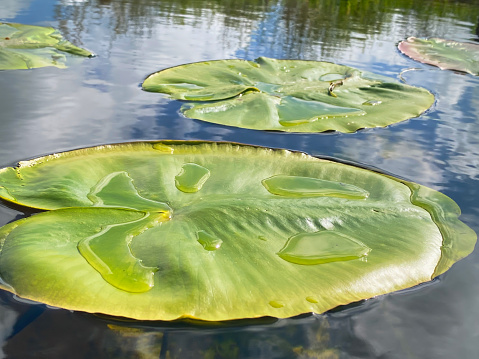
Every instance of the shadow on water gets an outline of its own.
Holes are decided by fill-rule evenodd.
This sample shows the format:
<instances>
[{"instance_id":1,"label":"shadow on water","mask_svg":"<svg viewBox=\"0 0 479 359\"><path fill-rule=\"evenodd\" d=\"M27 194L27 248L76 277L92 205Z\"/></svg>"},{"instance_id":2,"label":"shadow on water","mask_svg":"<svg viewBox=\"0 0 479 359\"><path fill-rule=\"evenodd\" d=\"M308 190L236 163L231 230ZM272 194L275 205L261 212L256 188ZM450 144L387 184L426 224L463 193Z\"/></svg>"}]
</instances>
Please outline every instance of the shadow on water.
<instances>
[{"instance_id":1,"label":"shadow on water","mask_svg":"<svg viewBox=\"0 0 479 359\"><path fill-rule=\"evenodd\" d=\"M338 341L348 340L355 351L369 352L367 343L359 341L344 330L344 324L348 322L342 318L338 320L329 315L304 315L288 319L263 318L222 323L204 323L196 321L158 322L142 322L123 320L88 314L48 308L41 304L29 304L23 300L18 301L2 293L0 298L3 306L7 305L19 313L15 323L8 337L4 350L8 357L31 358L56 357L85 358L90 357L113 358L207 358L222 358L226 359L243 358L340 358L341 352L336 346ZM361 310L360 305L355 309L353 305L348 308L349 312ZM49 335L45 336L47 330Z\"/></svg>"},{"instance_id":2,"label":"shadow on water","mask_svg":"<svg viewBox=\"0 0 479 359\"><path fill-rule=\"evenodd\" d=\"M216 323L187 320L168 322L146 322L56 309L17 298L5 293L0 294L0 307L9 307L9 313L14 312L17 317L8 335L4 351L10 357L28 358L59 357L84 358L91 357L114 358L226 358L325 358L329 359L387 357L378 355L381 346L369 338L368 332L375 331L377 324L386 328L397 325L397 315L402 312L400 299L405 297L415 305L414 295L425 291L434 296L433 290L440 281L435 281L396 293L339 307L322 315L307 314L287 319L263 318ZM389 340L408 341L402 329L389 332ZM435 309L423 307L415 308L411 307L407 316L417 320L417 313L424 310L434 313Z\"/></svg>"}]
</instances>

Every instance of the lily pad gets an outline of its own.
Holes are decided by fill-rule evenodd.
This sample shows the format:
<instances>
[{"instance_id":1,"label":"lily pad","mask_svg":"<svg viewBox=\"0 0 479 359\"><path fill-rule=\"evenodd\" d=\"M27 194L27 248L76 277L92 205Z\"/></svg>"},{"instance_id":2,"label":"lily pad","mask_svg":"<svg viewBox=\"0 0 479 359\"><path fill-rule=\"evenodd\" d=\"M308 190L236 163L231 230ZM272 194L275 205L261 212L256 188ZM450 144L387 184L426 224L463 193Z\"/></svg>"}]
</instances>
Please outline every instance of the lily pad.
<instances>
[{"instance_id":1,"label":"lily pad","mask_svg":"<svg viewBox=\"0 0 479 359\"><path fill-rule=\"evenodd\" d=\"M90 51L77 47L63 38L59 32L53 28L11 23L0 22L0 70L29 69L50 66L55 66L61 68L66 67L66 54L70 54L78 56L89 57L94 56Z\"/></svg>"},{"instance_id":2,"label":"lily pad","mask_svg":"<svg viewBox=\"0 0 479 359\"><path fill-rule=\"evenodd\" d=\"M224 60L193 63L162 70L147 77L143 83L143 89L147 91L165 93L178 100L195 101L184 105L181 110L185 116L209 122L231 126L260 130L274 130L290 132L321 132L331 130L343 132L353 132L362 128L383 127L418 116L432 105L435 97L425 89L402 84L390 78L328 62L293 60L279 60L261 57L255 61L237 60Z\"/></svg>"},{"instance_id":3,"label":"lily pad","mask_svg":"<svg viewBox=\"0 0 479 359\"><path fill-rule=\"evenodd\" d=\"M409 37L408 39L399 43L398 47L401 52L413 59L417 61L439 67L444 70L452 70L464 72L474 75L479 75L479 44L460 42L436 38L425 39L413 37Z\"/></svg>"},{"instance_id":4,"label":"lily pad","mask_svg":"<svg viewBox=\"0 0 479 359\"><path fill-rule=\"evenodd\" d=\"M22 297L64 308L148 320L170 320L188 318L215 321L266 316L288 317L308 312L320 313L337 306L413 286L428 281L447 270L452 264L472 251L476 238L475 233L458 219L460 210L450 198L431 189L362 168L313 157L301 153L228 143L165 141L108 145L55 154L20 163L0 170L0 196L7 201L48 211L8 224L0 229L0 286Z\"/></svg>"}]
</instances>

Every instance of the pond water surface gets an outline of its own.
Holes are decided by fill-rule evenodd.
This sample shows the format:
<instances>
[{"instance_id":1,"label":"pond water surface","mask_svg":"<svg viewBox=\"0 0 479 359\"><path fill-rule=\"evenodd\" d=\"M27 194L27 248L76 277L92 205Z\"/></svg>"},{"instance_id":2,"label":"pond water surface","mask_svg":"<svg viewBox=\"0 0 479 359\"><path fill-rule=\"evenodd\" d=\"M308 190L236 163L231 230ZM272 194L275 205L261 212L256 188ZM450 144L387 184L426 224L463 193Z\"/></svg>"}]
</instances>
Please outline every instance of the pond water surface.
<instances>
[{"instance_id":1,"label":"pond water surface","mask_svg":"<svg viewBox=\"0 0 479 359\"><path fill-rule=\"evenodd\" d=\"M464 222L479 233L479 78L417 63L397 52L397 43L409 36L438 37L479 43L479 5L477 1L415 0L235 0L1 0L0 21L55 26L71 41L96 53L97 58L82 60L66 69L49 68L0 72L0 167L45 154L86 146L125 141L164 139L213 140L231 141L303 151L314 155L332 157L385 171L443 192L460 205ZM434 281L408 290L379 297L334 310L322 315L306 315L289 319L265 319L216 325L126 322L24 302L5 292L0 293L0 357L17 358L266 358L479 358L479 254L477 250ZM259 56L330 61L397 78L401 71L413 67L419 70L405 72L403 76L408 84L425 87L436 95L436 102L431 110L419 117L384 128L361 130L356 133L290 134L233 128L184 118L179 114L180 102L168 100L161 95L142 91L139 85L148 74L172 66L196 61L237 58L253 60ZM0 226L26 214L0 205Z\"/></svg>"}]
</instances>

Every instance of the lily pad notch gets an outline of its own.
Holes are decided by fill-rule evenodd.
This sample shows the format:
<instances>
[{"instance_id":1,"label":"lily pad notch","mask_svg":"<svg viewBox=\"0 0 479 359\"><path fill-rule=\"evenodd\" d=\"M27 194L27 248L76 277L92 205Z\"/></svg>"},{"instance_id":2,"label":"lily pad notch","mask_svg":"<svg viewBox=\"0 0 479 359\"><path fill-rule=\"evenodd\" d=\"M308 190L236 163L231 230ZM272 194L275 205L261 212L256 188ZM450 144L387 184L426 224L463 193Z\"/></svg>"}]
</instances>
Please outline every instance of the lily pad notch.
<instances>
[{"instance_id":1,"label":"lily pad notch","mask_svg":"<svg viewBox=\"0 0 479 359\"><path fill-rule=\"evenodd\" d=\"M461 211L450 198L429 188L357 167L320 159L301 153L229 143L173 141L131 143L93 147L43 157L0 169L0 196L3 200L47 211L0 227L0 286L22 297L63 308L147 320L171 320L185 318L213 321L269 316L283 318L309 312L321 313L337 306L406 288L431 280L472 251L476 240L476 234L457 218Z\"/></svg>"},{"instance_id":2,"label":"lily pad notch","mask_svg":"<svg viewBox=\"0 0 479 359\"><path fill-rule=\"evenodd\" d=\"M364 128L383 127L418 116L428 109L434 103L434 96L424 89L403 84L394 79L349 67L327 62L296 60L281 60L261 57L254 61L240 60L222 60L199 62L173 67L151 74L143 81L142 88L146 91L168 94L173 99L187 101L181 110L184 116L208 122L243 128L292 132L313 132L336 131L348 133Z\"/></svg>"},{"instance_id":3,"label":"lily pad notch","mask_svg":"<svg viewBox=\"0 0 479 359\"><path fill-rule=\"evenodd\" d=\"M0 70L6 70L29 69L50 66L65 68L67 63L67 57L95 57L93 53L85 49L76 46L64 39L60 32L50 27L45 27L12 23L0 22Z\"/></svg>"}]
</instances>

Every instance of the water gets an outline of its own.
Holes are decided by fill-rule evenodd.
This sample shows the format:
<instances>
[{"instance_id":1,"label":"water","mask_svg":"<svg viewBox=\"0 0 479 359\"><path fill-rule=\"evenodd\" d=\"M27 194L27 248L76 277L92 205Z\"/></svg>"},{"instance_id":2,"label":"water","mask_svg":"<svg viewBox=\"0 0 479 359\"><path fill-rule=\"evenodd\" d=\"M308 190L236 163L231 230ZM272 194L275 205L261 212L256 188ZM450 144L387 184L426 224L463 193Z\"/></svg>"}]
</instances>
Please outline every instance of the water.
<instances>
[{"instance_id":1,"label":"water","mask_svg":"<svg viewBox=\"0 0 479 359\"><path fill-rule=\"evenodd\" d=\"M106 282L119 289L129 292L140 293L148 291L154 286L154 281L153 276L157 269L152 267L146 267L142 265L140 260L133 255L131 251L130 244L133 237L138 235L152 226L152 215L148 213L141 218L129 222L117 224L109 225L99 232L93 235L79 241L77 246L78 250L93 268L99 272ZM125 239L122 241L117 239Z\"/></svg>"},{"instance_id":2,"label":"water","mask_svg":"<svg viewBox=\"0 0 479 359\"><path fill-rule=\"evenodd\" d=\"M187 193L193 193L199 191L210 176L210 171L206 168L194 163L187 163L182 166L180 173L175 177L175 184L178 190Z\"/></svg>"},{"instance_id":3,"label":"water","mask_svg":"<svg viewBox=\"0 0 479 359\"><path fill-rule=\"evenodd\" d=\"M369 196L369 192L356 186L339 182L329 181L315 178L296 176L276 175L262 181L263 186L272 194L290 197L305 197L328 196L352 199L364 199Z\"/></svg>"},{"instance_id":4,"label":"water","mask_svg":"<svg viewBox=\"0 0 479 359\"><path fill-rule=\"evenodd\" d=\"M104 177L95 185L87 196L90 199L94 206L109 207L125 207L145 211L161 212L167 214L172 210L166 203L154 201L141 196L135 186L131 177L124 171L119 172L114 172Z\"/></svg>"},{"instance_id":5,"label":"water","mask_svg":"<svg viewBox=\"0 0 479 359\"><path fill-rule=\"evenodd\" d=\"M203 246L205 250L212 251L214 251L220 248L223 241L220 239L215 237L208 233L204 231L198 231L197 234L198 242Z\"/></svg>"},{"instance_id":6,"label":"water","mask_svg":"<svg viewBox=\"0 0 479 359\"><path fill-rule=\"evenodd\" d=\"M312 233L300 233L289 238L284 247L277 253L280 257L289 262L304 265L314 265L338 261L345 261L363 258L372 250L358 240L337 232L329 230Z\"/></svg>"},{"instance_id":7,"label":"water","mask_svg":"<svg viewBox=\"0 0 479 359\"><path fill-rule=\"evenodd\" d=\"M432 36L479 43L479 6L476 1L350 0L275 0L271 1L139 0L1 0L0 20L54 26L69 40L96 53L98 57L78 62L67 69L47 68L25 71L5 71L0 73L0 166L11 165L17 161L79 147L134 140L172 139L232 141L304 151L314 155L333 157L382 170L440 191L454 199L462 209L462 220L479 233L479 125L479 78L436 69L413 61L400 54L396 47L398 42L409 36ZM323 315L308 315L282 320L269 318L211 325L192 323L139 323L51 308L38 304L18 300L5 291L0 294L0 343L3 357L19 358L266 358L479 358L479 301L479 254L477 249L472 255L454 265L451 270L432 282L410 289L339 308ZM191 62L221 59L254 59L260 56L330 61L396 78L404 69L417 68L402 75L407 84L424 87L435 94L436 101L432 109L422 116L384 128L365 130L352 134L293 134L239 129L184 118L179 113L181 103L141 90L140 83L149 74L165 68ZM0 226L25 215L17 210L0 206Z\"/></svg>"}]
</instances>

